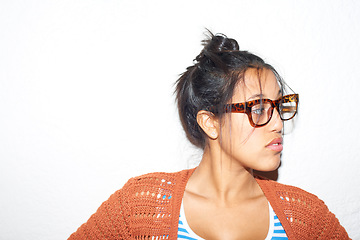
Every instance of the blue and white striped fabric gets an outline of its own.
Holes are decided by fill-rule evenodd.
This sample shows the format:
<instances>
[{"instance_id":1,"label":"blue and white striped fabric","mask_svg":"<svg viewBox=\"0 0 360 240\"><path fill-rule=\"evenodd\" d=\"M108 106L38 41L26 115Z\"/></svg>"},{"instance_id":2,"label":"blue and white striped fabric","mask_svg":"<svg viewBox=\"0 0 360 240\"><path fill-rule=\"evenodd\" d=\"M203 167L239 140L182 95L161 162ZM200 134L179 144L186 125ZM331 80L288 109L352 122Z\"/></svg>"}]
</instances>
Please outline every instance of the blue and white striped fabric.
<instances>
[{"instance_id":1,"label":"blue and white striped fabric","mask_svg":"<svg viewBox=\"0 0 360 240\"><path fill-rule=\"evenodd\" d=\"M279 220L272 208L270 204L269 205L270 221L270 225L269 229L268 234L265 240L286 240L288 239L286 233ZM204 239L196 235L191 229L188 224L186 220L184 211L182 203L181 205L178 228L178 240L184 239L191 240L204 240Z\"/></svg>"},{"instance_id":2,"label":"blue and white striped fabric","mask_svg":"<svg viewBox=\"0 0 360 240\"><path fill-rule=\"evenodd\" d=\"M181 205L180 212L178 228L178 240L182 239L193 240L202 240L204 239L198 236L192 231L187 222L185 216L184 208L183 207L183 202Z\"/></svg>"},{"instance_id":3,"label":"blue and white striped fabric","mask_svg":"<svg viewBox=\"0 0 360 240\"><path fill-rule=\"evenodd\" d=\"M179 221L178 234L178 238L176 239L183 239L194 240L198 240L203 239L197 236L196 237L196 238L190 236L190 232L183 226L183 223L180 219Z\"/></svg>"},{"instance_id":4,"label":"blue and white striped fabric","mask_svg":"<svg viewBox=\"0 0 360 240\"><path fill-rule=\"evenodd\" d=\"M280 221L275 213L272 208L270 204L269 203L270 213L270 226L268 235L266 239L264 240L288 240L286 233Z\"/></svg>"}]
</instances>

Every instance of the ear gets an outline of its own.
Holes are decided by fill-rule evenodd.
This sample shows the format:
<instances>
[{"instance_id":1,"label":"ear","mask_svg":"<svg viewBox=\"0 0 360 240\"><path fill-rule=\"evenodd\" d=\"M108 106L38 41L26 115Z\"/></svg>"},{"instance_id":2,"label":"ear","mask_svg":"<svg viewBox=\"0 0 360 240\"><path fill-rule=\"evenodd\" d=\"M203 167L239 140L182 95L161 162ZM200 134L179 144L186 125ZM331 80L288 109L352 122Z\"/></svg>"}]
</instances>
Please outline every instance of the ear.
<instances>
[{"instance_id":1,"label":"ear","mask_svg":"<svg viewBox=\"0 0 360 240\"><path fill-rule=\"evenodd\" d=\"M207 135L210 138L214 140L218 138L219 134L218 128L219 124L218 125L218 120L213 113L204 110L200 110L197 114L197 122L202 129Z\"/></svg>"}]
</instances>

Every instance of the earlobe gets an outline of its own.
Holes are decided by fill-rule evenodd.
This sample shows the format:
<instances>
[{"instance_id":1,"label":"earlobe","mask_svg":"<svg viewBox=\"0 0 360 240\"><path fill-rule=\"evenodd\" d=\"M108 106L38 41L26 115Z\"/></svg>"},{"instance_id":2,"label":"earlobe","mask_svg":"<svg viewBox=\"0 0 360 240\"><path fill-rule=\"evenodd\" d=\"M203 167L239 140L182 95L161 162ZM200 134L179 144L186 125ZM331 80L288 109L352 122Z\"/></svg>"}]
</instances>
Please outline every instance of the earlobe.
<instances>
[{"instance_id":1,"label":"earlobe","mask_svg":"<svg viewBox=\"0 0 360 240\"><path fill-rule=\"evenodd\" d=\"M217 119L214 115L213 113L204 110L200 110L197 114L197 122L202 129L207 135L209 138L214 140L218 138L218 130L217 128L218 124Z\"/></svg>"}]
</instances>

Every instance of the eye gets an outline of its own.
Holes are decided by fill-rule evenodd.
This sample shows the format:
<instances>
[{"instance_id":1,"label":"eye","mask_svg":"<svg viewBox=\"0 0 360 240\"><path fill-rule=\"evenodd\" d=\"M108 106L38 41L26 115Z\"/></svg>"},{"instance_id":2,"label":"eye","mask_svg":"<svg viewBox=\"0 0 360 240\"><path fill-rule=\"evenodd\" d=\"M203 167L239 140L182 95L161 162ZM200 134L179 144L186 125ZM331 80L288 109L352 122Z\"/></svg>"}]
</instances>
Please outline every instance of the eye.
<instances>
[{"instance_id":1,"label":"eye","mask_svg":"<svg viewBox=\"0 0 360 240\"><path fill-rule=\"evenodd\" d=\"M266 113L266 109L264 105L260 104L259 105L252 107L251 112L252 110L252 114L261 115L265 114Z\"/></svg>"}]
</instances>

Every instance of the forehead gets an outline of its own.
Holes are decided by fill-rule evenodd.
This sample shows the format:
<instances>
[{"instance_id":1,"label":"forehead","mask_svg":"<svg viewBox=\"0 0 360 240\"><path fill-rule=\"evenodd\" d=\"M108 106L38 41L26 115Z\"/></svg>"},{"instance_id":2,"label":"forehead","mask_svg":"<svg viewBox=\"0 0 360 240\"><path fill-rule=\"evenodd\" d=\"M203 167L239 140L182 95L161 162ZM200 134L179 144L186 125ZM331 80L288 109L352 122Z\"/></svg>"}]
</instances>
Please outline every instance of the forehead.
<instances>
[{"instance_id":1,"label":"forehead","mask_svg":"<svg viewBox=\"0 0 360 240\"><path fill-rule=\"evenodd\" d=\"M276 99L280 97L280 87L278 82L274 74L271 70L267 69L259 69L251 68L245 71L243 82L241 80L237 86L236 86L232 100L233 101L246 101L259 98L260 97L272 99Z\"/></svg>"}]
</instances>

